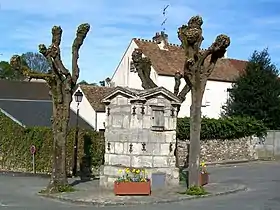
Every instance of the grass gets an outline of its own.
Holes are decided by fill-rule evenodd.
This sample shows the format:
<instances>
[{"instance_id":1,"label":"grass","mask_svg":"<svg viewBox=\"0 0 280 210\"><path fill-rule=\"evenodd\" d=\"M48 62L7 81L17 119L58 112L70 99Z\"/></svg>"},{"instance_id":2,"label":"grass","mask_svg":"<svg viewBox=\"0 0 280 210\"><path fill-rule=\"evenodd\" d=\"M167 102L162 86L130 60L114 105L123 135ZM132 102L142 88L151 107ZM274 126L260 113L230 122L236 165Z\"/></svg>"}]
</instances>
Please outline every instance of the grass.
<instances>
[{"instance_id":1,"label":"grass","mask_svg":"<svg viewBox=\"0 0 280 210\"><path fill-rule=\"evenodd\" d=\"M184 194L192 196L200 196L210 194L201 186L193 186L189 187L185 192L179 192L179 194Z\"/></svg>"},{"instance_id":2,"label":"grass","mask_svg":"<svg viewBox=\"0 0 280 210\"><path fill-rule=\"evenodd\" d=\"M39 193L42 194L52 194L56 193L71 192L77 191L73 186L69 185L64 185L62 186L54 187L42 189Z\"/></svg>"}]
</instances>

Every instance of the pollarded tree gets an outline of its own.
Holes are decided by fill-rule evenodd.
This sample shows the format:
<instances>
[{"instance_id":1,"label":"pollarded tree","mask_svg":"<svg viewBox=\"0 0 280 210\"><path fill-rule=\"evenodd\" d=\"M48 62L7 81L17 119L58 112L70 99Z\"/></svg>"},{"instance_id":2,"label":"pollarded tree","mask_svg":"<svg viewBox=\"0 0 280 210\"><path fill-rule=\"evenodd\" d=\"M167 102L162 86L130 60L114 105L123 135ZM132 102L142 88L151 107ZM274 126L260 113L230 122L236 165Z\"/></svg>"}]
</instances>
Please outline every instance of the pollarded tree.
<instances>
[{"instance_id":1,"label":"pollarded tree","mask_svg":"<svg viewBox=\"0 0 280 210\"><path fill-rule=\"evenodd\" d=\"M191 90L191 95L192 103L190 109L190 143L189 166L189 185L198 185L199 181L200 149L201 114L202 100L207 81L213 70L218 60L224 56L227 48L230 44L230 38L225 35L218 35L213 43L205 50L201 49L201 45L204 39L202 33L202 27L203 21L200 16L194 16L189 20L187 25L182 25L178 30L178 36L182 44L185 54L184 75L182 76Z\"/></svg>"},{"instance_id":2,"label":"pollarded tree","mask_svg":"<svg viewBox=\"0 0 280 210\"><path fill-rule=\"evenodd\" d=\"M265 50L259 52L257 51L254 52L248 62L244 72L236 81L231 90L229 94L229 99L226 106L224 108L224 115L229 116L247 116L254 117L255 119L263 121L266 126L270 129L280 129L280 84L279 73L276 67L272 62L267 49L263 49Z\"/></svg>"},{"instance_id":3,"label":"pollarded tree","mask_svg":"<svg viewBox=\"0 0 280 210\"><path fill-rule=\"evenodd\" d=\"M225 35L219 35L213 43L208 49L204 50L201 49L201 45L204 39L202 35L202 29L203 19L199 16L194 16L189 21L187 25L182 25L178 31L178 36L182 44L181 46L185 53L185 63L183 69L183 76L178 72L174 75L175 81L174 94L184 101L187 93L191 90L191 94L192 104L190 110L190 143L189 166L189 185L198 185L200 157L200 142L201 120L201 110L202 100L207 80L211 74L218 60L223 57L227 47L230 45L230 38ZM132 55L133 63L142 82L142 88L147 89L152 88L157 86L150 77L151 66L152 64L148 57L143 57L141 49L135 49ZM179 94L180 79L183 77L186 83L186 84Z\"/></svg>"},{"instance_id":4,"label":"pollarded tree","mask_svg":"<svg viewBox=\"0 0 280 210\"><path fill-rule=\"evenodd\" d=\"M49 87L52 98L53 106L52 126L53 136L53 162L51 179L47 189L48 192L56 192L68 186L68 183L66 171L66 147L68 127L70 115L70 104L72 100L72 95L78 79L79 77L80 70L78 65L79 51L90 29L90 25L86 23L87 24L82 24L78 27L75 38L72 45L72 73L65 67L61 59L60 46L62 35L62 29L58 26L54 26L52 29L52 43L48 48L43 44L39 44L39 52L48 60L51 65L51 69L46 73L42 73L34 71L22 65L21 57L17 55L12 57L10 63L13 68L21 72L30 79L32 78L45 80Z\"/></svg>"}]
</instances>

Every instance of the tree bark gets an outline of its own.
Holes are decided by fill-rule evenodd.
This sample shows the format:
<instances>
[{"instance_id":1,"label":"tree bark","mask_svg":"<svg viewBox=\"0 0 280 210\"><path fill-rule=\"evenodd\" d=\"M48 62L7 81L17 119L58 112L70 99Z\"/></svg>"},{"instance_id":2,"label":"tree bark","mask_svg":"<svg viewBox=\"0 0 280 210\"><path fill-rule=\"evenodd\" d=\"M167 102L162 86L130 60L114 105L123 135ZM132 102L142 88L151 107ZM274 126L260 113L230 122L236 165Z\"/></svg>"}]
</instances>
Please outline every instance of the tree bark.
<instances>
[{"instance_id":1,"label":"tree bark","mask_svg":"<svg viewBox=\"0 0 280 210\"><path fill-rule=\"evenodd\" d=\"M205 87L206 83L206 81L197 81L195 87L194 85L191 91L192 103L192 104L190 108L190 140L189 161L189 186L197 186L199 185L199 181L198 177L199 177L200 155L200 143L201 121L201 112L202 100Z\"/></svg>"},{"instance_id":2,"label":"tree bark","mask_svg":"<svg viewBox=\"0 0 280 210\"><path fill-rule=\"evenodd\" d=\"M71 92L68 91L63 93L62 100L58 100L57 95L57 91L66 88L61 84L57 84L57 88L53 89L52 93L53 103L53 115L52 119L53 139L53 165L52 169L51 179L47 188L50 193L55 192L59 192L61 187L64 187L68 185L67 173L66 162L66 148L68 129L68 125L70 117L70 105L72 98Z\"/></svg>"}]
</instances>

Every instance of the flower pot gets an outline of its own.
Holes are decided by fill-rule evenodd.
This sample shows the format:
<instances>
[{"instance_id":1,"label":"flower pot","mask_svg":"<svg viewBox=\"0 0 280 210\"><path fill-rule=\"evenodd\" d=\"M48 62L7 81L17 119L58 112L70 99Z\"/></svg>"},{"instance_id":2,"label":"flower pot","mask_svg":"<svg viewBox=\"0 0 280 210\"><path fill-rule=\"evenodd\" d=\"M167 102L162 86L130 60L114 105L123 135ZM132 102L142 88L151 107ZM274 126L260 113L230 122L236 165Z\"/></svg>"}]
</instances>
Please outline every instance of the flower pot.
<instances>
[{"instance_id":1,"label":"flower pot","mask_svg":"<svg viewBox=\"0 0 280 210\"><path fill-rule=\"evenodd\" d=\"M151 186L150 181L146 182L115 182L114 185L114 191L115 195L150 195L151 193Z\"/></svg>"},{"instance_id":2,"label":"flower pot","mask_svg":"<svg viewBox=\"0 0 280 210\"><path fill-rule=\"evenodd\" d=\"M200 186L204 186L204 185L208 184L209 180L209 174L207 173L200 173L199 178L199 182Z\"/></svg>"}]
</instances>

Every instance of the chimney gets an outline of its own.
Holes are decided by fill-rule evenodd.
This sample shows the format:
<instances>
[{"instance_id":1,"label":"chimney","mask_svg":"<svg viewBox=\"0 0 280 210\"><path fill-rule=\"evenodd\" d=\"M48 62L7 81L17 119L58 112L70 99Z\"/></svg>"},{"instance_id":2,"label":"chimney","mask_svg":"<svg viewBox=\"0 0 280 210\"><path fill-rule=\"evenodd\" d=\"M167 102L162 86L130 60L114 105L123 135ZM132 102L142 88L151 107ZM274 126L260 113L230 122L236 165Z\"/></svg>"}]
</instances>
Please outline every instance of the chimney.
<instances>
[{"instance_id":1,"label":"chimney","mask_svg":"<svg viewBox=\"0 0 280 210\"><path fill-rule=\"evenodd\" d=\"M162 33L156 32L156 33L154 37L153 36L152 40L157 43L158 47L162 50L168 50L167 46L168 44L168 35L164 33L166 32L162 31L160 32Z\"/></svg>"}]
</instances>

